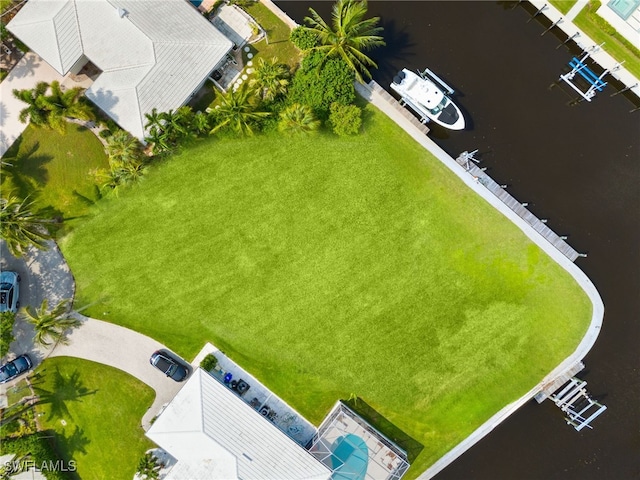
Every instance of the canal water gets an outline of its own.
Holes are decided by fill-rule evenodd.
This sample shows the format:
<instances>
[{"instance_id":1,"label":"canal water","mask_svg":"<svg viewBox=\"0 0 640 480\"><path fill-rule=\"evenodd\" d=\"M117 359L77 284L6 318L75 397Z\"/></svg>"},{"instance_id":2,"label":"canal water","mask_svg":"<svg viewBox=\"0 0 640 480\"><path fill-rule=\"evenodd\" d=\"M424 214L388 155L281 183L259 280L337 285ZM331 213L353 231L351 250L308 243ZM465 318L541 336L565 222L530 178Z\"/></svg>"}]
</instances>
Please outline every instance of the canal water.
<instances>
[{"instance_id":1,"label":"canal water","mask_svg":"<svg viewBox=\"0 0 640 480\"><path fill-rule=\"evenodd\" d=\"M440 480L459 479L640 479L640 376L639 371L640 311L640 111L629 113L635 107L625 95L609 96L616 91L610 86L592 101L571 106L576 93L555 83L574 53L561 44L566 38L554 30L541 36L548 25L539 18L530 19L535 10L525 2L399 1L370 1L369 14L381 17L387 46L371 53L380 66L373 78L386 89L395 73L403 67L414 69L430 68L457 91L456 100L463 110L470 126L463 132L434 131L429 135L455 158L462 150L477 150L490 175L541 218L557 233L569 235L568 241L577 251L589 254L576 262L597 286L605 305L604 325L598 341L585 359L586 369L579 376L588 382L588 390L609 409L593 423L594 429L578 432L566 425L559 409L550 402L527 404L436 477ZM332 2L278 1L278 5L300 24L310 6L328 19Z\"/></svg>"}]
</instances>

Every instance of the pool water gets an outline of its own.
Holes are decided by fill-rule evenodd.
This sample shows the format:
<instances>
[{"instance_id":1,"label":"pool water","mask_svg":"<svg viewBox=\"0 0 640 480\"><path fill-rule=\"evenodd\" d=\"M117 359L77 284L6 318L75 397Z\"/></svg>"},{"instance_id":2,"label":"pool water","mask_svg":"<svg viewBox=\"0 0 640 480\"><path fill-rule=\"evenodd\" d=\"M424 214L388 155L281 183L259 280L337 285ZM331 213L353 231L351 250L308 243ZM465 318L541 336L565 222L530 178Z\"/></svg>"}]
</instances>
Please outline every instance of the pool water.
<instances>
[{"instance_id":1,"label":"pool water","mask_svg":"<svg viewBox=\"0 0 640 480\"><path fill-rule=\"evenodd\" d=\"M336 439L332 446L332 465L334 472L332 476L332 480L365 480L368 463L368 449L365 441L359 436L352 434L347 434Z\"/></svg>"},{"instance_id":2,"label":"pool water","mask_svg":"<svg viewBox=\"0 0 640 480\"><path fill-rule=\"evenodd\" d=\"M627 20L638 6L640 6L640 0L612 0L606 5L610 8L619 16L624 20Z\"/></svg>"},{"instance_id":3,"label":"pool water","mask_svg":"<svg viewBox=\"0 0 640 480\"><path fill-rule=\"evenodd\" d=\"M190 0L190 3L196 8L200 6L203 0Z\"/></svg>"}]
</instances>

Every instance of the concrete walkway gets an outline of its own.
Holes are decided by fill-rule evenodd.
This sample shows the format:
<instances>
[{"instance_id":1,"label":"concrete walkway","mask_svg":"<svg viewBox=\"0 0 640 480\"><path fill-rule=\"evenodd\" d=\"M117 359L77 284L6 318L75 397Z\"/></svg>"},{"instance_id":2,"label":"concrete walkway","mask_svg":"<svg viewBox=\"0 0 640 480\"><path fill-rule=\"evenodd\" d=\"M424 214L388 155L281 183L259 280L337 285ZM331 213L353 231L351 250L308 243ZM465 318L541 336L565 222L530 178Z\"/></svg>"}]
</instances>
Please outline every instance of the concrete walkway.
<instances>
[{"instance_id":1,"label":"concrete walkway","mask_svg":"<svg viewBox=\"0 0 640 480\"><path fill-rule=\"evenodd\" d=\"M575 18L580 12L589 2L589 0L577 0L576 2L567 13L564 18L568 21L573 21Z\"/></svg>"},{"instance_id":2,"label":"concrete walkway","mask_svg":"<svg viewBox=\"0 0 640 480\"><path fill-rule=\"evenodd\" d=\"M69 343L65 345L60 344L54 348L39 347L33 344L34 331L33 326L19 313L14 328L15 341L11 344L9 359L27 352L36 366L49 357L71 356L100 363L117 368L128 373L152 388L155 392L155 400L142 419L142 425L145 430L149 428L151 419L156 416L163 405L171 400L183 384L175 382L150 365L149 358L155 350L168 350L165 346L151 338L129 329L110 323L86 317L78 313L72 314L81 321L82 325L68 334ZM21 306L31 305L37 308L45 297L53 305L64 299L74 298L75 282L62 254L54 242L49 242L49 249L45 251L31 249L24 258L18 259L10 255L3 241L0 241L0 265L3 270L17 271L21 277L19 299ZM6 391L23 377L0 386L0 406L6 405Z\"/></svg>"},{"instance_id":3,"label":"concrete walkway","mask_svg":"<svg viewBox=\"0 0 640 480\"><path fill-rule=\"evenodd\" d=\"M62 82L64 78L48 64L33 52L28 52L17 64L0 84L0 158L22 133L27 125L19 121L18 116L26 104L13 96L12 89L33 89L38 82L43 81L49 83L55 80Z\"/></svg>"}]
</instances>

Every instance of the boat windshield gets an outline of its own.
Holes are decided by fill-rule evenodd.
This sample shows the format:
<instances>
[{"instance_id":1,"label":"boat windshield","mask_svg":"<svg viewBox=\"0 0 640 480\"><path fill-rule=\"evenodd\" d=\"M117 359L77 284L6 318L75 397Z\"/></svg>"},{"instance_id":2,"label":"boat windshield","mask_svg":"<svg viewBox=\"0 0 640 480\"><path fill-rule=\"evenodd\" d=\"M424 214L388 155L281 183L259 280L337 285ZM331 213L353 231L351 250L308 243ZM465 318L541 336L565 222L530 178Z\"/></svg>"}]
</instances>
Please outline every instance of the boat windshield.
<instances>
[{"instance_id":1,"label":"boat windshield","mask_svg":"<svg viewBox=\"0 0 640 480\"><path fill-rule=\"evenodd\" d=\"M443 96L443 97L438 105L434 108L429 110L431 114L435 115L439 114L442 109L444 109L448 102L447 96Z\"/></svg>"}]
</instances>

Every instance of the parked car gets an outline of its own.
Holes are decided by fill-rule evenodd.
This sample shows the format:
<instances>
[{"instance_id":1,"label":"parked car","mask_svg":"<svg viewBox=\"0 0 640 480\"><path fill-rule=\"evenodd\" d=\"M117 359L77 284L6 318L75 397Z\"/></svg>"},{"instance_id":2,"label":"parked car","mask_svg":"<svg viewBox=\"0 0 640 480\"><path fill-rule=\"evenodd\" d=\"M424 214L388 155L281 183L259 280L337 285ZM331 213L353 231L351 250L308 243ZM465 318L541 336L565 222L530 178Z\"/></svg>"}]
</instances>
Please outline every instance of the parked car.
<instances>
[{"instance_id":1,"label":"parked car","mask_svg":"<svg viewBox=\"0 0 640 480\"><path fill-rule=\"evenodd\" d=\"M25 372L29 370L33 365L31 360L28 355L24 354L5 364L0 367L0 384L5 383L15 378Z\"/></svg>"},{"instance_id":2,"label":"parked car","mask_svg":"<svg viewBox=\"0 0 640 480\"><path fill-rule=\"evenodd\" d=\"M0 312L10 311L15 313L19 307L19 287L20 277L16 272L10 271L2 271L0 274Z\"/></svg>"},{"instance_id":3,"label":"parked car","mask_svg":"<svg viewBox=\"0 0 640 480\"><path fill-rule=\"evenodd\" d=\"M160 351L156 351L152 355L149 363L161 371L167 376L178 382L184 381L188 374L187 370L180 361L169 354Z\"/></svg>"}]
</instances>

